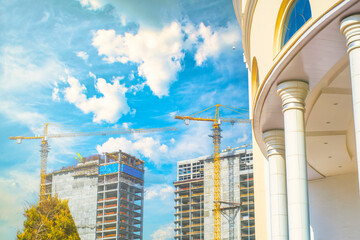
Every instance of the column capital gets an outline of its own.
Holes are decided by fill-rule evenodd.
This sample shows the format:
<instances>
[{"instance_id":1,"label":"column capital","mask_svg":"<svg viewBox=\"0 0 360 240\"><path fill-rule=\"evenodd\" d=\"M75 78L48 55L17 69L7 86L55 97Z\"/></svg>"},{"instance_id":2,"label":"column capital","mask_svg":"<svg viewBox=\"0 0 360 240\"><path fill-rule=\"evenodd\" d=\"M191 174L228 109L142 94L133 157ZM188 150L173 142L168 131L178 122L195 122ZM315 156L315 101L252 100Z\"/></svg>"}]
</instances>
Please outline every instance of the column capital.
<instances>
[{"instance_id":1,"label":"column capital","mask_svg":"<svg viewBox=\"0 0 360 240\"><path fill-rule=\"evenodd\" d=\"M356 48L360 48L360 14L354 14L343 19L340 24L340 30L344 36L345 36L347 41L348 53L354 49Z\"/></svg>"},{"instance_id":2,"label":"column capital","mask_svg":"<svg viewBox=\"0 0 360 240\"><path fill-rule=\"evenodd\" d=\"M290 109L299 109L303 111L305 107L305 99L307 95L309 90L309 86L308 82L301 80L288 80L282 82L278 84L277 91L278 95L281 97L283 105L283 112Z\"/></svg>"},{"instance_id":3,"label":"column capital","mask_svg":"<svg viewBox=\"0 0 360 240\"><path fill-rule=\"evenodd\" d=\"M285 153L284 133L284 130L282 129L272 129L264 132L263 133L263 140L265 141L267 152L268 157L274 155L282 155L282 157Z\"/></svg>"}]
</instances>

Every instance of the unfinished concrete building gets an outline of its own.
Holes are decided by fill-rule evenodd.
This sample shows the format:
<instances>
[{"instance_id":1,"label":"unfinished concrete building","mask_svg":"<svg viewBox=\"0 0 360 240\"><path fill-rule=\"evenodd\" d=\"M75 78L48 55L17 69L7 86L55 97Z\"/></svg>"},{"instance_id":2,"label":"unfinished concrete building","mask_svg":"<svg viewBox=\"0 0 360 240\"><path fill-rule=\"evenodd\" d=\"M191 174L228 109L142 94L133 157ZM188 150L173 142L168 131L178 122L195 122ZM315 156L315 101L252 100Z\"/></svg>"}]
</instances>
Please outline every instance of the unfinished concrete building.
<instances>
[{"instance_id":1,"label":"unfinished concrete building","mask_svg":"<svg viewBox=\"0 0 360 240\"><path fill-rule=\"evenodd\" d=\"M175 239L180 240L194 240L213 239L214 234L213 229L213 160L211 155L178 162L177 167L177 180L174 184L175 188ZM221 199L222 201L221 238L228 240L255 240L253 181L252 158L252 150L245 147L229 148L222 151L221 156Z\"/></svg>"},{"instance_id":2,"label":"unfinished concrete building","mask_svg":"<svg viewBox=\"0 0 360 240\"><path fill-rule=\"evenodd\" d=\"M174 182L175 190L175 239L181 239L185 240L194 239L204 239L204 159L195 159L193 160L186 160L177 163L177 180L179 181Z\"/></svg>"},{"instance_id":3,"label":"unfinished concrete building","mask_svg":"<svg viewBox=\"0 0 360 240\"><path fill-rule=\"evenodd\" d=\"M47 175L47 194L56 195L60 198L69 200L69 207L82 240L89 240L100 239L115 240L143 239L143 210L144 188L144 161L120 151L119 152L109 153L84 158L75 166L68 167Z\"/></svg>"}]
</instances>

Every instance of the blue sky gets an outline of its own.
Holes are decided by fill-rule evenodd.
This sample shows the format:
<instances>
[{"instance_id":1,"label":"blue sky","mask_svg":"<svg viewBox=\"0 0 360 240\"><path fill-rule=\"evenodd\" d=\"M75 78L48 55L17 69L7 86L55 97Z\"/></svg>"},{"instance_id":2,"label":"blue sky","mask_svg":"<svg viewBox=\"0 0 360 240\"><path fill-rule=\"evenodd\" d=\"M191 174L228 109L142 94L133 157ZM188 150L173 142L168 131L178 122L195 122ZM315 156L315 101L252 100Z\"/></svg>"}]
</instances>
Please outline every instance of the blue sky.
<instances>
[{"instance_id":1,"label":"blue sky","mask_svg":"<svg viewBox=\"0 0 360 240\"><path fill-rule=\"evenodd\" d=\"M146 195L144 215L144 239L172 239L173 205L173 182L176 178L176 161L212 154L212 141L208 136L211 132L211 124L193 122L187 127L182 121L174 120L174 114L189 115L218 103L239 108L248 108L247 71L243 62L240 30L230 0L197 1L187 0L176 1L166 0L133 1L121 0L74 0L58 1L25 0L21 1L2 1L0 8L0 100L0 151L0 236L5 239L13 239L22 226L24 206L37 200L39 180L40 156L40 142L36 140L23 141L21 145L9 140L9 136L40 134L38 127L47 122L66 127L51 127L50 132L63 132L70 128L83 131L118 128L142 128L177 127L179 131L140 134L52 139L48 142L51 148L48 161L48 172L76 163L74 157L78 151L83 156L121 149L145 160L147 169L145 177ZM251 127L243 124L233 126L223 124L222 148L229 146L234 147L251 142ZM232 114L224 110L223 114Z\"/></svg>"}]
</instances>

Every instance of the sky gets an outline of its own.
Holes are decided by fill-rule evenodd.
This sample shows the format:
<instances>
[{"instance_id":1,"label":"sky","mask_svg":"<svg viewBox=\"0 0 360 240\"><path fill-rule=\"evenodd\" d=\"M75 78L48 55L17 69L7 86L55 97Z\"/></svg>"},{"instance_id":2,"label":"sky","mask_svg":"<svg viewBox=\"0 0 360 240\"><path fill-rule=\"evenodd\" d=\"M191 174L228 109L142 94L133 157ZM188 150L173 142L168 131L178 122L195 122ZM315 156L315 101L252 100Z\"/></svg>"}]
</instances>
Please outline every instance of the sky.
<instances>
[{"instance_id":1,"label":"sky","mask_svg":"<svg viewBox=\"0 0 360 240\"><path fill-rule=\"evenodd\" d=\"M176 161L212 154L211 123L201 122L192 122L187 126L183 121L175 120L174 115L190 115L216 104L248 109L247 69L244 64L240 29L236 19L231 0L148 0L144 1L134 0L47 0L1 1L0 10L0 192L0 235L2 239L14 239L17 231L22 229L24 208L38 200L40 161L40 140L24 140L21 145L9 140L9 136L31 136L42 134L43 123L51 123L48 133L62 133L72 131L93 131L134 128L151 128L176 127L178 131L167 131L139 134L64 138L49 139L50 150L47 171L51 172L76 163L75 157L78 152L83 156L121 150L146 161L144 220L144 239L173 240L174 202L174 192L173 183L176 179ZM251 128L246 124L224 124L222 126L222 148L240 146L251 142ZM243 117L223 109L220 116L229 117ZM199 115L213 117L215 112L209 111Z\"/></svg>"}]
</instances>

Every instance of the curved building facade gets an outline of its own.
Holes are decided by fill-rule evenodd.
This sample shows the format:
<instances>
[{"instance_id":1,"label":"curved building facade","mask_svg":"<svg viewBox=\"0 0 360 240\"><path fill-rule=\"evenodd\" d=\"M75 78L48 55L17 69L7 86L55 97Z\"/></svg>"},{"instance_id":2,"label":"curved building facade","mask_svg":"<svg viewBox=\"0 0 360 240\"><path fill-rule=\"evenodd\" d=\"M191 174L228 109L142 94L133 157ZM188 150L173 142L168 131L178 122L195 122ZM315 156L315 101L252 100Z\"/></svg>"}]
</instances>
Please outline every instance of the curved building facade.
<instances>
[{"instance_id":1,"label":"curved building facade","mask_svg":"<svg viewBox=\"0 0 360 240\"><path fill-rule=\"evenodd\" d=\"M250 116L253 122L254 170L256 239L302 239L359 239L360 209L359 187L360 133L360 0L233 0L234 7L242 33L242 40L245 61L249 71L249 96Z\"/></svg>"}]
</instances>

